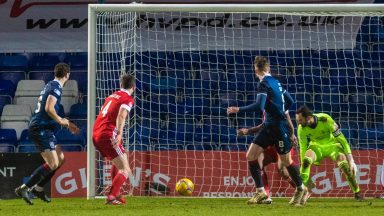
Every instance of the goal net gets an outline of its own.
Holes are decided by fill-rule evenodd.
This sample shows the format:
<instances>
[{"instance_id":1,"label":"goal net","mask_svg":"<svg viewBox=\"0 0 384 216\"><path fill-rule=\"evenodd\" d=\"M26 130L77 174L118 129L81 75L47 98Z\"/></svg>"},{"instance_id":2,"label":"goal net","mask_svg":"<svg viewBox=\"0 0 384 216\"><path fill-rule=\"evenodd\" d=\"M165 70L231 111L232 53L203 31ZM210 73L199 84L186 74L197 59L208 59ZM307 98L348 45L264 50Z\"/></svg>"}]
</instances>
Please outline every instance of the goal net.
<instances>
[{"instance_id":1,"label":"goal net","mask_svg":"<svg viewBox=\"0 0 384 216\"><path fill-rule=\"evenodd\" d=\"M359 169L357 176L363 196L380 196L383 190L384 127L383 102L384 73L381 68L384 64L384 49L383 6L378 5L174 5L131 4L127 5L89 5L89 35L88 158L88 197L104 196L111 183L110 172L111 162L103 158L94 149L91 136L93 123L106 97L119 88L119 76L123 73L132 73L136 78L135 105L125 129L124 143L133 173L126 182L123 193L137 195L176 196L174 187L177 180L186 177L195 183L194 196L213 197L250 197L255 190L253 181L248 171L245 153L254 136L236 136L236 129L255 126L261 123L261 113L243 113L228 116L225 109L229 106L243 106L255 102L258 81L254 73L252 62L255 56L261 55L269 58L272 75L277 77L283 86L296 100L290 111L295 126L294 113L298 106L305 104L316 112L328 113L341 124L342 131L351 145L356 163ZM317 167L312 167L311 176L316 185L312 196L352 197L353 195L336 163L326 159ZM294 190L277 172L276 164L270 164L266 169L272 196L291 196ZM294 155L298 163L298 150Z\"/></svg>"}]
</instances>

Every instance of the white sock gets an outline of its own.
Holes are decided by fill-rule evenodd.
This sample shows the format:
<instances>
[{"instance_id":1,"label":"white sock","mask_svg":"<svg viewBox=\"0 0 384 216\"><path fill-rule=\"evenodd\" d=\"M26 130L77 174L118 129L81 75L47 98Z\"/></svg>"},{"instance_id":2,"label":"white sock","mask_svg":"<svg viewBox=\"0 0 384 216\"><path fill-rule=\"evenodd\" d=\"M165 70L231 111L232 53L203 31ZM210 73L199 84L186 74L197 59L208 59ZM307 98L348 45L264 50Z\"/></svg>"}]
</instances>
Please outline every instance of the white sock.
<instances>
[{"instance_id":1,"label":"white sock","mask_svg":"<svg viewBox=\"0 0 384 216\"><path fill-rule=\"evenodd\" d=\"M302 183L301 185L297 187L298 188L296 189L303 190L304 186Z\"/></svg>"},{"instance_id":2,"label":"white sock","mask_svg":"<svg viewBox=\"0 0 384 216\"><path fill-rule=\"evenodd\" d=\"M37 191L40 192L44 191L44 188L37 185L33 188Z\"/></svg>"},{"instance_id":3,"label":"white sock","mask_svg":"<svg viewBox=\"0 0 384 216\"><path fill-rule=\"evenodd\" d=\"M265 192L265 188L263 187L259 187L261 188L257 188L257 192Z\"/></svg>"}]
</instances>

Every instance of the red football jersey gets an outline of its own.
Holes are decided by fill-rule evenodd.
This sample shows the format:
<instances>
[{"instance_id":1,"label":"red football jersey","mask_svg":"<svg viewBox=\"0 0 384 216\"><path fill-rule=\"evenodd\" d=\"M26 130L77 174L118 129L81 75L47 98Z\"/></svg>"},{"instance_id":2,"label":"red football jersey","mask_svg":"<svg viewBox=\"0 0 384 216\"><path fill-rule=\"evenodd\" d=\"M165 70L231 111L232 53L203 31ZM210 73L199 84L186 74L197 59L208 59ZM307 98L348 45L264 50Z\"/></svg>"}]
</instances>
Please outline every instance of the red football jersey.
<instances>
[{"instance_id":1,"label":"red football jersey","mask_svg":"<svg viewBox=\"0 0 384 216\"><path fill-rule=\"evenodd\" d=\"M105 99L105 102L100 111L95 121L93 131L94 134L110 133L115 129L116 125L116 119L119 112L120 107L124 108L129 112L132 108L134 104L134 101L132 97L124 90L120 90L115 92L111 95Z\"/></svg>"}]
</instances>

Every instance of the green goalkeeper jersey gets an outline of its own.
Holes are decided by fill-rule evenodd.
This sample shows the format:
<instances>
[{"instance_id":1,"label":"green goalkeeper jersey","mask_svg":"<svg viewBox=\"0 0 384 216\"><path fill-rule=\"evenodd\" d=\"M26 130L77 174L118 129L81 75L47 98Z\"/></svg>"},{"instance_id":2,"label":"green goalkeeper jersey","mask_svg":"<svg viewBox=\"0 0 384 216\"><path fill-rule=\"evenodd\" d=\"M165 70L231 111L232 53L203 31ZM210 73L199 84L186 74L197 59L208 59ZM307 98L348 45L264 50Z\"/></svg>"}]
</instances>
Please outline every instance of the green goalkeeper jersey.
<instances>
[{"instance_id":1,"label":"green goalkeeper jersey","mask_svg":"<svg viewBox=\"0 0 384 216\"><path fill-rule=\"evenodd\" d=\"M308 147L312 142L325 147L332 145L336 143L340 143L342 147L345 154L351 154L351 150L349 145L343 134L341 132L339 126L328 114L322 113L317 113L319 114L314 114L316 127L312 128L310 126L302 127L302 125L298 125L298 136L300 148L300 158L302 162Z\"/></svg>"}]
</instances>

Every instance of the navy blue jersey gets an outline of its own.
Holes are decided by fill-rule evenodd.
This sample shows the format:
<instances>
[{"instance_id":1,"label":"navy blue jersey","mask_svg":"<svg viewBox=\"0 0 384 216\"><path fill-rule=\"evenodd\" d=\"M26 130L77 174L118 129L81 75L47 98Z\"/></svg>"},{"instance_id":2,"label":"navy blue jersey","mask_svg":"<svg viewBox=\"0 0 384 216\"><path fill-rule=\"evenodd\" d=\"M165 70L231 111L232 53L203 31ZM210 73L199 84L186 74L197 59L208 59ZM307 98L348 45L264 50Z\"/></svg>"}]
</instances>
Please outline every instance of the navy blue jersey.
<instances>
[{"instance_id":1,"label":"navy blue jersey","mask_svg":"<svg viewBox=\"0 0 384 216\"><path fill-rule=\"evenodd\" d=\"M59 113L59 106L61 99L62 89L61 85L58 80L54 80L47 83L44 88L40 93L37 104L37 107L30 121L30 123L29 127L32 128L36 128L54 130L58 129L60 125L49 116L45 109L47 99L49 95L50 95L54 96L57 100L55 105L55 109L56 113Z\"/></svg>"},{"instance_id":2,"label":"navy blue jersey","mask_svg":"<svg viewBox=\"0 0 384 216\"><path fill-rule=\"evenodd\" d=\"M284 94L283 96L284 91L281 85L278 80L271 76L264 76L264 77L261 81L258 86L258 94L262 94L266 95L266 99L264 108L265 112L265 124L276 124L281 121L286 119L285 113L286 109L284 102Z\"/></svg>"}]
</instances>

